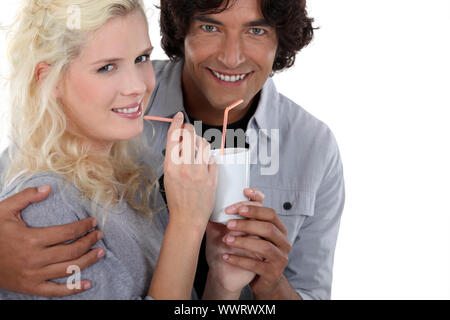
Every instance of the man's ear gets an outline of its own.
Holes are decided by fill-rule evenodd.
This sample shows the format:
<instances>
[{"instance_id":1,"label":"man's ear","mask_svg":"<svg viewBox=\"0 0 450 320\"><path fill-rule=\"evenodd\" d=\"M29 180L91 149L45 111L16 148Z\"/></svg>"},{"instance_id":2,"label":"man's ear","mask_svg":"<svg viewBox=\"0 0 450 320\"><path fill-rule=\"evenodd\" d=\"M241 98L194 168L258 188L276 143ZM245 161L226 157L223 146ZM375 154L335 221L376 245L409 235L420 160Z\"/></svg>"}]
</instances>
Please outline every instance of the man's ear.
<instances>
[{"instance_id":1,"label":"man's ear","mask_svg":"<svg viewBox=\"0 0 450 320\"><path fill-rule=\"evenodd\" d=\"M48 64L44 62L41 62L37 64L35 71L35 79L38 84L40 84L43 80L47 76L51 69L51 66Z\"/></svg>"}]
</instances>

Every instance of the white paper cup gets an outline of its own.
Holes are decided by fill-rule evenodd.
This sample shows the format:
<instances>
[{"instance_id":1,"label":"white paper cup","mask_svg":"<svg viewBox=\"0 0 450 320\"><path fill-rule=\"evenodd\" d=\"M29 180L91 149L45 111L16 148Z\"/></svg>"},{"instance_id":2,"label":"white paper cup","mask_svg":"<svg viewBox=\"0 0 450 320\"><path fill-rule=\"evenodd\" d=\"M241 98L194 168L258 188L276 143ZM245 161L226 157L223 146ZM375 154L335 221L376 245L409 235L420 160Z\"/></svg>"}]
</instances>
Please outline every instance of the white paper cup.
<instances>
[{"instance_id":1,"label":"white paper cup","mask_svg":"<svg viewBox=\"0 0 450 320\"><path fill-rule=\"evenodd\" d=\"M249 199L244 196L244 189L250 187L250 154L248 149L242 148L226 148L223 155L220 154L220 149L212 150L210 154L215 160L218 166L218 180L215 199L215 205L214 210L210 218L210 221L225 224L232 219L243 219L243 217L239 215L230 215L225 213L225 209L229 206L242 201L248 201Z\"/></svg>"}]
</instances>

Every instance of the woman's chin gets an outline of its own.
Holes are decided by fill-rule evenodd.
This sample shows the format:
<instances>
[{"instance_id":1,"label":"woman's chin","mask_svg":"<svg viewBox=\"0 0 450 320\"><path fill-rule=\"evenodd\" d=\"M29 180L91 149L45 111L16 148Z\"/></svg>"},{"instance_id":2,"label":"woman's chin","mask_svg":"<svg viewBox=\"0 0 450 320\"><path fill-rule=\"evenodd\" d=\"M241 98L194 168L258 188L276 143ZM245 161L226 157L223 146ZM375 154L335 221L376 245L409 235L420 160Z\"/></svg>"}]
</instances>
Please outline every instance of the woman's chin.
<instances>
[{"instance_id":1,"label":"woman's chin","mask_svg":"<svg viewBox=\"0 0 450 320\"><path fill-rule=\"evenodd\" d=\"M131 130L120 135L118 140L120 141L124 141L131 140L138 137L139 136L143 133L143 125L140 126L136 128L137 127L134 127L133 130Z\"/></svg>"}]
</instances>

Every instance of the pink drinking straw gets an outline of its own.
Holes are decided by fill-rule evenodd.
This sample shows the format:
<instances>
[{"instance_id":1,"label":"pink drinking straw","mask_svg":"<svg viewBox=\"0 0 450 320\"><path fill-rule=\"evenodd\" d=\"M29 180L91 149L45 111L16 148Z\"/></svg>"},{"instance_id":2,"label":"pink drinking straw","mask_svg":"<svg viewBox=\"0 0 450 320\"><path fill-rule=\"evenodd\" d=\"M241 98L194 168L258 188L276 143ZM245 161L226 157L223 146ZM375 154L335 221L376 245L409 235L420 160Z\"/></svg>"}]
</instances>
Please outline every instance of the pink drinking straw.
<instances>
[{"instance_id":1,"label":"pink drinking straw","mask_svg":"<svg viewBox=\"0 0 450 320\"><path fill-rule=\"evenodd\" d=\"M161 121L166 122L172 123L173 121L173 119L167 118L158 117L150 116L144 116L144 119L149 120Z\"/></svg>"},{"instance_id":2,"label":"pink drinking straw","mask_svg":"<svg viewBox=\"0 0 450 320\"><path fill-rule=\"evenodd\" d=\"M222 155L224 154L225 144L226 134L228 119L228 115L229 111L236 107L244 102L244 100L242 99L238 101L229 106L225 109L223 125L222 139L221 152L220 154Z\"/></svg>"}]
</instances>

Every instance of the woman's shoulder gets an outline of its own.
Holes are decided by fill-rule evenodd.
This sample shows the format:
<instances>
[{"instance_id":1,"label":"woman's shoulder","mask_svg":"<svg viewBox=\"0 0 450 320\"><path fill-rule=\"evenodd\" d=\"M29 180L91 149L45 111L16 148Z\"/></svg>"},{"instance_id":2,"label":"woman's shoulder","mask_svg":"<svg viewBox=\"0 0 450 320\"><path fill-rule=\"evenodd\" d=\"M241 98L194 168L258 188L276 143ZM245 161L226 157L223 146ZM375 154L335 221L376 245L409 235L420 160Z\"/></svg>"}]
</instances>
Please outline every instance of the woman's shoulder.
<instances>
[{"instance_id":1,"label":"woman's shoulder","mask_svg":"<svg viewBox=\"0 0 450 320\"><path fill-rule=\"evenodd\" d=\"M80 192L73 184L69 182L62 176L58 174L49 172L42 172L38 173L30 174L25 173L18 177L8 185L4 189L0 197L0 201L13 195L25 189L47 185L51 187L51 194L43 201L31 204L22 211L22 216L29 226L38 227L70 223L90 216L89 211L85 202L82 198Z\"/></svg>"},{"instance_id":2,"label":"woman's shoulder","mask_svg":"<svg viewBox=\"0 0 450 320\"><path fill-rule=\"evenodd\" d=\"M50 172L40 172L31 174L24 170L9 181L3 190L2 195L9 196L25 189L47 185L51 186L53 191L65 190L66 192L75 194L79 192L72 183L68 182L62 175L56 173Z\"/></svg>"}]
</instances>

